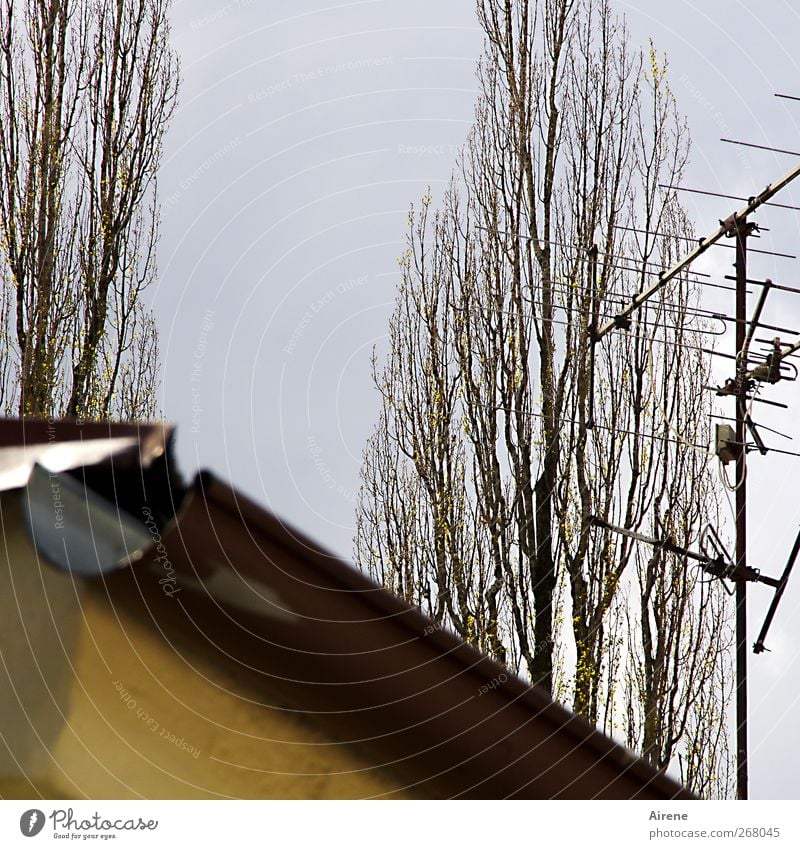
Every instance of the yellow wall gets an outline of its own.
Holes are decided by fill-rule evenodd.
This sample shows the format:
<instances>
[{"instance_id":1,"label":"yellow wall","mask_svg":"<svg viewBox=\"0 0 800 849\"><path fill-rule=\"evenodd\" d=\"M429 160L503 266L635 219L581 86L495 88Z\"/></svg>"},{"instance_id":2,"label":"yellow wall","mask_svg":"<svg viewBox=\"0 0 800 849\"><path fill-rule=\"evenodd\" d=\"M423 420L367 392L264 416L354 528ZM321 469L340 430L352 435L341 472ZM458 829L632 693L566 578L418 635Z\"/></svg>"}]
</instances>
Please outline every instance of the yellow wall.
<instances>
[{"instance_id":1,"label":"yellow wall","mask_svg":"<svg viewBox=\"0 0 800 849\"><path fill-rule=\"evenodd\" d=\"M230 675L164 645L152 631L113 609L105 599L84 591L69 578L38 562L27 540L20 533L19 513L12 493L0 498L5 545L0 552L0 752L0 795L10 799L41 795L47 798L360 798L393 793L404 785L387 770L368 769L349 747L331 744L322 734L281 705L264 706L251 701Z\"/></svg>"}]
</instances>

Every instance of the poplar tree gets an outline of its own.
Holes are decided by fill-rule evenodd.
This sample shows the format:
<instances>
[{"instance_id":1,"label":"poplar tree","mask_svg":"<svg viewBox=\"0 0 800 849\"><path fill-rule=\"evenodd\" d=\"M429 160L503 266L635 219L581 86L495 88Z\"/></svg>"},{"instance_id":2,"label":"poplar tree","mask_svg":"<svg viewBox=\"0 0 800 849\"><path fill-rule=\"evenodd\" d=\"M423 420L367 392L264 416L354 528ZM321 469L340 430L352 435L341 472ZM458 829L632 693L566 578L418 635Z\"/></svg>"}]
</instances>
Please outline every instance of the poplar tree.
<instances>
[{"instance_id":1,"label":"poplar tree","mask_svg":"<svg viewBox=\"0 0 800 849\"><path fill-rule=\"evenodd\" d=\"M50 416L147 418L155 413L159 362L155 322L142 303L142 292L154 277L159 211L156 182L165 131L176 105L179 78L177 58L169 43L169 0L0 0L0 322L4 342L0 356L0 405L8 413L38 417Z\"/></svg>"},{"instance_id":2,"label":"poplar tree","mask_svg":"<svg viewBox=\"0 0 800 849\"><path fill-rule=\"evenodd\" d=\"M730 613L720 583L708 583L686 560L615 534L604 525L618 525L693 548L707 523L718 524L719 495L709 433L708 363L701 350L708 326L692 274L682 274L620 329L593 347L590 332L684 253L695 234L673 191L688 160L689 134L669 85L666 62L653 47L637 49L607 0L479 0L478 13L486 36L475 122L446 195L437 208L429 195L411 211L407 250L400 259L400 283L385 362L374 362L374 379L382 398L381 416L364 455L354 554L362 569L500 662L548 690L606 731L623 738L657 767L678 769L688 785L704 795L726 795L731 784L725 720L730 693Z\"/></svg>"}]
</instances>

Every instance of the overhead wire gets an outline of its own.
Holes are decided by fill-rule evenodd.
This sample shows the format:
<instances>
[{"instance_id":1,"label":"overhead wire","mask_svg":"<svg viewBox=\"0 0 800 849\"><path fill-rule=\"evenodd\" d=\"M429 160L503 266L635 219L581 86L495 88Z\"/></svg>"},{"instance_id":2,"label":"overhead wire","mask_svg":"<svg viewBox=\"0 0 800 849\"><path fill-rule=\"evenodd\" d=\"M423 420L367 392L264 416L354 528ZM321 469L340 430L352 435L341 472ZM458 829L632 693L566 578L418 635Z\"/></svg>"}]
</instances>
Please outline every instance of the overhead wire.
<instances>
[{"instance_id":1,"label":"overhead wire","mask_svg":"<svg viewBox=\"0 0 800 849\"><path fill-rule=\"evenodd\" d=\"M788 440L793 441L793 437L775 429L762 424L754 422L753 424L760 429L774 434ZM737 419L718 414L709 414L709 417L731 422L735 422Z\"/></svg>"},{"instance_id":2,"label":"overhead wire","mask_svg":"<svg viewBox=\"0 0 800 849\"><path fill-rule=\"evenodd\" d=\"M611 432L639 437L639 438L675 443L678 441L660 434L647 434L631 430L599 424L595 422L593 427ZM702 445L698 443L691 443L681 440L680 444L705 452L708 452L708 445ZM584 426L586 424L574 419L561 419L562 422L579 426ZM532 411L525 411L524 414L532 417L543 418L543 414ZM494 408L494 410L507 413L507 409L501 406Z\"/></svg>"}]
</instances>

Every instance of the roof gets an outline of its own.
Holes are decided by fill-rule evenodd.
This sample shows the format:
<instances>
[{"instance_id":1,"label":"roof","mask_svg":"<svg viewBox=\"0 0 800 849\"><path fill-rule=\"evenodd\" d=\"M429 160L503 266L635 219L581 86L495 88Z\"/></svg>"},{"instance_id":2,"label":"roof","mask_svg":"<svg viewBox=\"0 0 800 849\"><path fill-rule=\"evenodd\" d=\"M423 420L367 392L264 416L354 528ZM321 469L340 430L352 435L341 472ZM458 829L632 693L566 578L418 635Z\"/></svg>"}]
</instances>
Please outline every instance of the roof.
<instances>
[{"instance_id":1,"label":"roof","mask_svg":"<svg viewBox=\"0 0 800 849\"><path fill-rule=\"evenodd\" d=\"M199 653L234 673L243 690L264 701L287 699L301 715L343 745L355 747L370 763L393 766L417 795L428 797L693 799L686 789L557 703L541 687L532 687L339 559L212 474L202 472L186 490L177 484L174 472L146 476L130 466L134 455L148 469L169 456L169 429L55 423L55 441L73 447L94 439L135 438L139 451L108 452L102 463L76 473L107 499L121 505L148 530L150 544L131 565L99 570L84 580L93 591L188 654ZM54 423L0 422L0 446L13 447L51 442ZM139 509L132 509L131 491L138 492L137 476L146 481ZM164 503L180 504L176 517L164 519Z\"/></svg>"}]
</instances>

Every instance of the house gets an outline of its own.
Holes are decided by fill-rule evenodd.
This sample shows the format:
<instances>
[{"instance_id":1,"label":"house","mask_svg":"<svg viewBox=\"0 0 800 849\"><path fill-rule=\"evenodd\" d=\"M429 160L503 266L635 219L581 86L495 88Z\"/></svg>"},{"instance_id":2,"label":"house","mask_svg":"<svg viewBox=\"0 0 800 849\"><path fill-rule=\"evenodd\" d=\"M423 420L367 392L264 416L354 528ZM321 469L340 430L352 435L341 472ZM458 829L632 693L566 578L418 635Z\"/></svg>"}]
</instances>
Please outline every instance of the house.
<instances>
[{"instance_id":1,"label":"house","mask_svg":"<svg viewBox=\"0 0 800 849\"><path fill-rule=\"evenodd\" d=\"M529 686L210 473L202 472L186 487L174 471L169 427L8 420L0 422L0 517L4 542L0 564L0 795L6 798L588 798L690 799L690 792L552 700L544 689Z\"/></svg>"}]
</instances>

